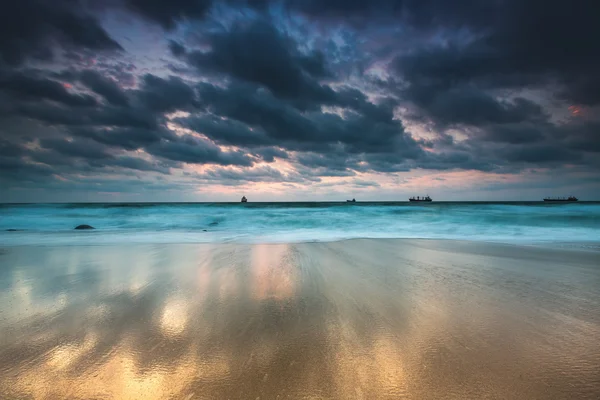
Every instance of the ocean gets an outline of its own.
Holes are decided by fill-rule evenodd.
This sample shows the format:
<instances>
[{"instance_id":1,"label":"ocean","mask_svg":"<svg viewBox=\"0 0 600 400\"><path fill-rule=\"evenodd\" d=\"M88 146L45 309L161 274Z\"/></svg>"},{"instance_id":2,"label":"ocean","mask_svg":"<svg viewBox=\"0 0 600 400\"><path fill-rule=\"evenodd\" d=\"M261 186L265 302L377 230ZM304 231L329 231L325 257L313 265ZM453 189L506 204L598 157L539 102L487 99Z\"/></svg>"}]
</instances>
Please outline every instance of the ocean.
<instances>
[{"instance_id":1,"label":"ocean","mask_svg":"<svg viewBox=\"0 0 600 400\"><path fill-rule=\"evenodd\" d=\"M355 238L420 238L529 243L538 242L581 242L600 241L600 202L585 202L561 204L552 204L540 202L435 202L431 203L377 202L339 203L335 202L279 203L88 203L66 204L0 204L0 245L78 245L140 243L208 243L229 242L252 243L283 243L315 241L331 241ZM74 231L74 226L87 224L97 228L92 231Z\"/></svg>"},{"instance_id":2,"label":"ocean","mask_svg":"<svg viewBox=\"0 0 600 400\"><path fill-rule=\"evenodd\" d=\"M535 203L448 203L413 204L405 203L89 204L0 205L0 399L274 399L278 398L377 399L600 399L600 348L597 343L600 336L600 203L553 204ZM73 230L79 224L91 224L96 230Z\"/></svg>"}]
</instances>

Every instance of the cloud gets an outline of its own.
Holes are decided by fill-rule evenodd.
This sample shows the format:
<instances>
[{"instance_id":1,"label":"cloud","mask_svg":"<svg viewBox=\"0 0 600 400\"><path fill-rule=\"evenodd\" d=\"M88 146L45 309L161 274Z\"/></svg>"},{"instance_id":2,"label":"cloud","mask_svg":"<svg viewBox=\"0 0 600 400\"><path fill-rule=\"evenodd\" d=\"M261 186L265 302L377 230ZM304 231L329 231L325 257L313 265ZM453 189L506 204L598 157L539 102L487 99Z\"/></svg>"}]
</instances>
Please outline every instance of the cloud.
<instances>
[{"instance_id":1,"label":"cloud","mask_svg":"<svg viewBox=\"0 0 600 400\"><path fill-rule=\"evenodd\" d=\"M366 174L380 176L421 174L423 170L440 171L478 170L485 174L518 174L541 167L563 173L573 170L598 171L600 86L599 26L594 19L600 10L595 2L583 2L571 8L556 0L482 2L475 0L400 0L346 1L280 0L172 1L112 0L100 3L61 0L49 3L38 0L25 0L0 7L0 170L13 188L21 178L32 187L47 179L51 188L84 185L77 177L82 174L90 178L111 174L118 189L132 174L151 183L156 176L183 177L181 182L236 185L246 182L292 183L307 190L326 176L354 187L374 188L381 182L361 179ZM194 165L202 165L202 173L190 172ZM114 10L128 18L114 20ZM108 33L127 45L128 53Z\"/></svg>"},{"instance_id":2,"label":"cloud","mask_svg":"<svg viewBox=\"0 0 600 400\"><path fill-rule=\"evenodd\" d=\"M199 178L219 182L227 182L230 184L243 184L247 182L280 182L287 181L287 177L281 172L273 168L266 166L243 170L227 168L212 168L205 173L197 176Z\"/></svg>"},{"instance_id":3,"label":"cloud","mask_svg":"<svg viewBox=\"0 0 600 400\"><path fill-rule=\"evenodd\" d=\"M289 159L289 154L285 151L279 148L275 147L263 147L261 148L254 148L252 151L255 156L262 158L263 161L268 162L274 162L275 158L284 159Z\"/></svg>"},{"instance_id":4,"label":"cloud","mask_svg":"<svg viewBox=\"0 0 600 400\"><path fill-rule=\"evenodd\" d=\"M106 32L95 17L80 7L78 2L66 0L57 0L50 2L39 0L23 0L6 2L0 7L0 65L2 62L12 65L20 64L27 59L49 60L53 58L55 46L72 49L88 49L96 51L107 51L122 50L121 46L113 39Z\"/></svg>"},{"instance_id":5,"label":"cloud","mask_svg":"<svg viewBox=\"0 0 600 400\"><path fill-rule=\"evenodd\" d=\"M32 74L30 75L21 72L3 73L0 70L0 91L8 92L11 97L22 100L29 101L38 101L41 99L52 101L74 107L88 107L96 105L96 101L93 97L86 95L72 94L59 82L43 77L38 77Z\"/></svg>"},{"instance_id":6,"label":"cloud","mask_svg":"<svg viewBox=\"0 0 600 400\"><path fill-rule=\"evenodd\" d=\"M483 26L466 10L462 9L464 28L472 32L466 38L440 42L415 49L409 53L398 56L395 62L396 68L403 78L410 83L432 84L439 88L449 88L470 83L485 88L517 88L555 83L569 87L574 83L579 90L589 83L593 86L598 81L593 72L600 67L600 58L593 56L600 52L600 43L592 38L600 36L600 27L594 21L600 10L600 6L595 2L584 2L575 7L566 7L563 2L556 0L547 1L535 0L526 2L511 0L497 3L493 6L496 10L488 20L490 25ZM563 95L576 94L577 90L567 89ZM443 22L447 17L442 14L436 14ZM574 102L587 96L573 96Z\"/></svg>"},{"instance_id":7,"label":"cloud","mask_svg":"<svg viewBox=\"0 0 600 400\"><path fill-rule=\"evenodd\" d=\"M132 128L127 127L125 128L118 128L108 129L102 128L98 129L92 128L75 128L68 130L72 135L82 137L89 138L99 143L128 150L137 150L153 144L165 139L173 139L177 136L165 128L154 129Z\"/></svg>"},{"instance_id":8,"label":"cloud","mask_svg":"<svg viewBox=\"0 0 600 400\"><path fill-rule=\"evenodd\" d=\"M595 120L591 121L585 121L561 126L559 130L559 134L569 148L579 151L594 153L600 152L600 121Z\"/></svg>"},{"instance_id":9,"label":"cloud","mask_svg":"<svg viewBox=\"0 0 600 400\"><path fill-rule=\"evenodd\" d=\"M531 163L539 164L550 163L575 162L581 159L581 155L569 149L553 145L539 144L538 145L532 146L512 148L506 153L505 157L511 161Z\"/></svg>"},{"instance_id":10,"label":"cloud","mask_svg":"<svg viewBox=\"0 0 600 400\"><path fill-rule=\"evenodd\" d=\"M292 38L287 37L270 23L262 19L246 24L234 24L228 31L212 34L207 38L211 47L210 51L184 51L180 45L172 43L171 48L173 54L182 58L203 73L210 72L219 75L224 74L245 81L261 85L269 89L275 96L302 101L332 102L335 94L332 89L319 83L317 79L328 75L325 59L321 53L303 54L298 51Z\"/></svg>"},{"instance_id":11,"label":"cloud","mask_svg":"<svg viewBox=\"0 0 600 400\"><path fill-rule=\"evenodd\" d=\"M267 145L273 142L262 128L252 128L243 123L233 119L223 119L209 113L208 115L202 115L176 119L176 121L185 127L205 135L219 143L244 146Z\"/></svg>"},{"instance_id":12,"label":"cloud","mask_svg":"<svg viewBox=\"0 0 600 400\"><path fill-rule=\"evenodd\" d=\"M127 8L149 20L157 23L167 30L174 29L177 23L189 19L201 19L207 14L212 4L212 0L172 0L168 1L162 0L124 0L124 3Z\"/></svg>"},{"instance_id":13,"label":"cloud","mask_svg":"<svg viewBox=\"0 0 600 400\"><path fill-rule=\"evenodd\" d=\"M460 124L478 126L489 124L517 123L530 121L537 122L543 122L548 118L541 106L529 100L519 97L509 100L497 99L490 94L472 87L455 87L445 90L435 87L419 86L413 83L405 93L405 99L411 100L420 107L427 116L442 125Z\"/></svg>"},{"instance_id":14,"label":"cloud","mask_svg":"<svg viewBox=\"0 0 600 400\"><path fill-rule=\"evenodd\" d=\"M102 96L111 104L117 106L127 106L129 102L128 98L115 82L103 76L99 72L92 70L85 70L81 72L80 77L81 81L94 92Z\"/></svg>"},{"instance_id":15,"label":"cloud","mask_svg":"<svg viewBox=\"0 0 600 400\"><path fill-rule=\"evenodd\" d=\"M378 183L374 181L363 180L359 179L354 179L352 182L353 185L360 188L369 187L379 187L382 186Z\"/></svg>"},{"instance_id":16,"label":"cloud","mask_svg":"<svg viewBox=\"0 0 600 400\"><path fill-rule=\"evenodd\" d=\"M104 159L112 157L107 147L93 141L82 139L69 140L61 139L46 138L40 140L40 146L45 149L51 149L62 155L70 157L76 157L93 160L96 159Z\"/></svg>"},{"instance_id":17,"label":"cloud","mask_svg":"<svg viewBox=\"0 0 600 400\"><path fill-rule=\"evenodd\" d=\"M3 173L0 180L20 182L38 182L56 173L53 168L46 165L34 164L27 162L20 158L8 157L0 157L0 169Z\"/></svg>"},{"instance_id":18,"label":"cloud","mask_svg":"<svg viewBox=\"0 0 600 400\"><path fill-rule=\"evenodd\" d=\"M151 144L146 147L146 151L153 155L170 160L196 164L201 164L212 163L222 165L232 165L251 166L254 162L249 156L242 151L223 151L216 145L206 140L196 138L190 135L185 135L169 140L164 140Z\"/></svg>"},{"instance_id":19,"label":"cloud","mask_svg":"<svg viewBox=\"0 0 600 400\"><path fill-rule=\"evenodd\" d=\"M413 157L420 151L418 144L404 132L402 124L393 118L392 109L385 102L379 106L368 102L365 95L352 97L347 94L351 91L334 92L334 96L341 98L338 103L355 107L341 116L337 114L297 110L292 103L287 103L278 99L270 93L252 85L232 83L225 88L209 84L199 84L198 89L203 107L209 112L217 117L198 117L181 118L176 120L183 125L195 129L218 142L237 145L255 145L280 144L288 149L297 150L327 152L341 145L346 151L354 153L369 152L397 152L398 156ZM218 117L227 118L226 123Z\"/></svg>"},{"instance_id":20,"label":"cloud","mask_svg":"<svg viewBox=\"0 0 600 400\"><path fill-rule=\"evenodd\" d=\"M167 79L164 79L151 74L147 74L142 77L141 87L137 94L138 98L145 108L150 110L161 113L184 109L194 106L196 102L194 90L189 86L179 77L171 76Z\"/></svg>"}]
</instances>

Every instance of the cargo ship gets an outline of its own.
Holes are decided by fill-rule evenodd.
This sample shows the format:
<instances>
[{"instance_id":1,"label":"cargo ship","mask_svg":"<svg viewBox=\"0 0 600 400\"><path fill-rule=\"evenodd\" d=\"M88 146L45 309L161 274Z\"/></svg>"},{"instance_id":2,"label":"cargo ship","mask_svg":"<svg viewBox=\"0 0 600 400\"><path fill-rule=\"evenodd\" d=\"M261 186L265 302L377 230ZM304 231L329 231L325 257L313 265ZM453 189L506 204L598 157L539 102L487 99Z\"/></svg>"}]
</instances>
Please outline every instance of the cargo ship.
<instances>
[{"instance_id":1,"label":"cargo ship","mask_svg":"<svg viewBox=\"0 0 600 400\"><path fill-rule=\"evenodd\" d=\"M410 202L431 202L432 200L428 194L427 196L423 197L418 197L420 196L414 197L414 196L410 198L409 199Z\"/></svg>"},{"instance_id":2,"label":"cargo ship","mask_svg":"<svg viewBox=\"0 0 600 400\"><path fill-rule=\"evenodd\" d=\"M578 200L579 199L574 196L571 196L567 197L548 197L543 199L544 202L577 202Z\"/></svg>"}]
</instances>

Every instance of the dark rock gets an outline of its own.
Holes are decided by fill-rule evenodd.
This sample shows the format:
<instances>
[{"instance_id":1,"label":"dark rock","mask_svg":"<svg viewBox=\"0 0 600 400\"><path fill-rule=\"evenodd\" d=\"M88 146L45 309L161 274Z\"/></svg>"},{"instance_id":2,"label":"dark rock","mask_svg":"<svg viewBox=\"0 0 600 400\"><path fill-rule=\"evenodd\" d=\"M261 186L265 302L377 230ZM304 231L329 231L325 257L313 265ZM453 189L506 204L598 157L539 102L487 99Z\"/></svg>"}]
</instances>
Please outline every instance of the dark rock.
<instances>
[{"instance_id":1,"label":"dark rock","mask_svg":"<svg viewBox=\"0 0 600 400\"><path fill-rule=\"evenodd\" d=\"M214 222L209 223L209 226L215 226L219 224L217 221L212 221Z\"/></svg>"},{"instance_id":2,"label":"dark rock","mask_svg":"<svg viewBox=\"0 0 600 400\"><path fill-rule=\"evenodd\" d=\"M207 232L207 230L205 229L202 231Z\"/></svg>"},{"instance_id":3,"label":"dark rock","mask_svg":"<svg viewBox=\"0 0 600 400\"><path fill-rule=\"evenodd\" d=\"M79 225L73 229L80 230L84 230L95 229L95 228L89 225L88 225L82 224L84 225Z\"/></svg>"}]
</instances>

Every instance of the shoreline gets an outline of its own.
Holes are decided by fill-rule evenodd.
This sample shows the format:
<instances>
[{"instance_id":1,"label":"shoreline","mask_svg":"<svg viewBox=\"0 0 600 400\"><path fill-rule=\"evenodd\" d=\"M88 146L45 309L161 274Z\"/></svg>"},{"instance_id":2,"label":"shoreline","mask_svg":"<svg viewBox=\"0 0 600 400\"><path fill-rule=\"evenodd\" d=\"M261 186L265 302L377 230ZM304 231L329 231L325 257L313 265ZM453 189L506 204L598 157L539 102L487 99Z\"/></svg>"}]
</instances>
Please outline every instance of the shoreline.
<instances>
[{"instance_id":1,"label":"shoreline","mask_svg":"<svg viewBox=\"0 0 600 400\"><path fill-rule=\"evenodd\" d=\"M562 250L600 251L600 239L584 241L544 240L497 240L487 239L473 240L475 239L416 237L351 237L342 238L306 240L268 241L236 240L176 241L155 241L105 242L55 243L51 242L43 243L0 243L0 248L21 247L27 246L38 247L89 247L103 246L107 247L116 246L137 246L170 245L243 245L247 246L256 245L276 245L349 242L354 241L388 241L413 242L468 243L484 245L500 245L522 247L534 247L554 249L558 246ZM63 231L74 236L86 237L82 235L96 235L98 230L78 232ZM9 235L23 234L23 230L13 232L5 232ZM156 236L162 232L148 233ZM52 234L44 231L43 235Z\"/></svg>"}]
</instances>

